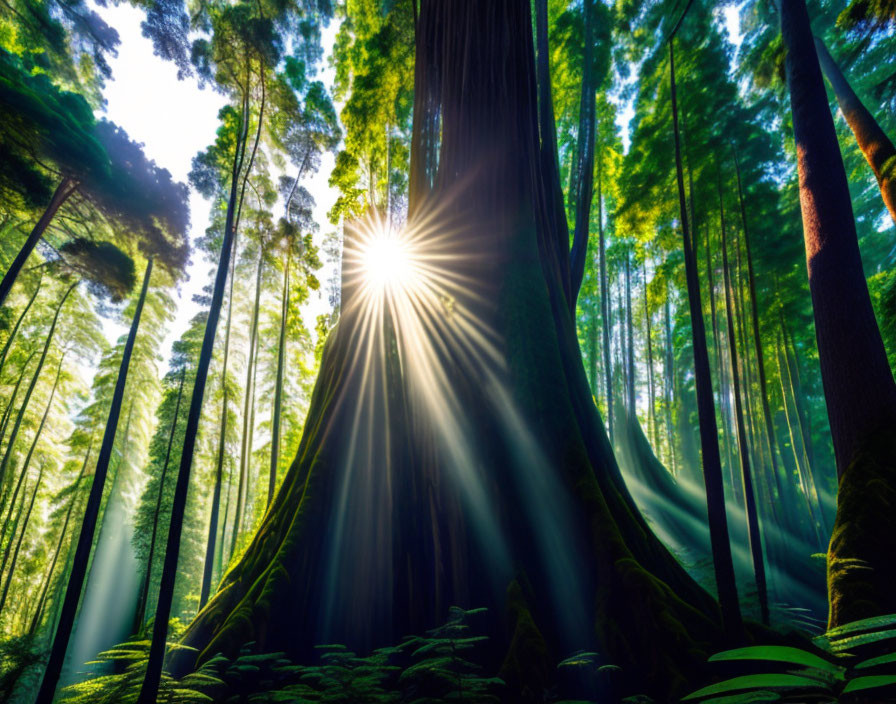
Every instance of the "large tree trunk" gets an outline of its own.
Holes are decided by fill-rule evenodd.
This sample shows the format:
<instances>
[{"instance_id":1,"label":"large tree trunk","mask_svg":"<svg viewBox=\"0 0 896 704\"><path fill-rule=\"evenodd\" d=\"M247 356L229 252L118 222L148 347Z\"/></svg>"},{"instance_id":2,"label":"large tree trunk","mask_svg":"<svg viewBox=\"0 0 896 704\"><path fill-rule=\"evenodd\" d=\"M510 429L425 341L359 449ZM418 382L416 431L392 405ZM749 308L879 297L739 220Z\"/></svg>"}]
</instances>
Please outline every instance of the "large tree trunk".
<instances>
[{"instance_id":1,"label":"large tree trunk","mask_svg":"<svg viewBox=\"0 0 896 704\"><path fill-rule=\"evenodd\" d=\"M78 183L68 178L63 178L57 187L46 209L34 227L0 282L0 307L4 304L15 282L29 257L59 209L77 189Z\"/></svg>"},{"instance_id":2,"label":"large tree trunk","mask_svg":"<svg viewBox=\"0 0 896 704\"><path fill-rule=\"evenodd\" d=\"M148 289L154 261L150 259L147 263L141 290L126 342L124 347L107 420L81 528L62 608L49 659L35 704L51 704L61 672L68 643L71 635L87 569L108 469L111 458L132 354Z\"/></svg>"},{"instance_id":3,"label":"large tree trunk","mask_svg":"<svg viewBox=\"0 0 896 704\"><path fill-rule=\"evenodd\" d=\"M896 516L892 510L896 497L896 389L872 307L862 267L847 181L813 40L805 0L782 1L782 32L787 54L787 70L797 154L803 226L820 364L839 479L838 511L828 557L830 611L828 624L835 626L861 618L896 612L896 560Z\"/></svg>"},{"instance_id":4,"label":"large tree trunk","mask_svg":"<svg viewBox=\"0 0 896 704\"><path fill-rule=\"evenodd\" d=\"M742 627L728 528L712 386L695 252L690 237L682 164L674 65L674 36L669 42L671 94L677 181L687 287L692 333L699 424L711 546L716 581L725 629L730 639L738 638Z\"/></svg>"},{"instance_id":5,"label":"large tree trunk","mask_svg":"<svg viewBox=\"0 0 896 704\"><path fill-rule=\"evenodd\" d=\"M821 39L815 36L814 40L821 69L833 88L838 105L878 183L882 198L892 220L896 223L896 147L870 112L861 101L853 89Z\"/></svg>"},{"instance_id":6,"label":"large tree trunk","mask_svg":"<svg viewBox=\"0 0 896 704\"><path fill-rule=\"evenodd\" d=\"M614 401L612 375L610 318L611 304L609 298L609 288L607 267L606 240L603 223L602 162L600 153L598 156L597 174L598 178L598 223L599 245L599 267L602 333L603 359L606 394L607 422L611 446L614 440Z\"/></svg>"},{"instance_id":7,"label":"large tree trunk","mask_svg":"<svg viewBox=\"0 0 896 704\"><path fill-rule=\"evenodd\" d=\"M555 246L546 192L556 185L557 173L540 168L529 5L516 1L484 3L423 1L419 24L411 215L408 234L445 274L421 294L436 297L432 316L406 308L400 291L389 295L383 320L371 315L365 283L352 277L352 232L348 234L342 318L327 344L299 452L253 541L183 637L204 659L219 651L234 654L245 642L307 658L315 643L338 641L359 649L390 642L440 623L451 604L492 608L496 662L512 689L542 692L556 658L592 643L623 666L629 687L665 695L681 689L707 652L724 644L718 609L653 536L625 489L589 390ZM179 649L177 670L191 667L195 656ZM444 313L439 293L450 294L450 313ZM508 607L508 632L498 627Z\"/></svg>"}]
</instances>

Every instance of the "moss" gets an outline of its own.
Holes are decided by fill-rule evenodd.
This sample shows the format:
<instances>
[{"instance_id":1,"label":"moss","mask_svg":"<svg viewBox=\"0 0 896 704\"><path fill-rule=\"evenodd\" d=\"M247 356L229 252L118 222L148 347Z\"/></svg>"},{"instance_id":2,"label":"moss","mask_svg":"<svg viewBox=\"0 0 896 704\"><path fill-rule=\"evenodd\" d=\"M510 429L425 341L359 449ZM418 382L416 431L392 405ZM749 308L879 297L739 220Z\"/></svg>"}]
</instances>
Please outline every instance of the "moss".
<instances>
[{"instance_id":1,"label":"moss","mask_svg":"<svg viewBox=\"0 0 896 704\"><path fill-rule=\"evenodd\" d=\"M896 435L891 428L876 433L850 464L840 479L837 514L828 554L828 588L830 604L829 625L833 627L853 621L889 613L896 613Z\"/></svg>"},{"instance_id":2,"label":"moss","mask_svg":"<svg viewBox=\"0 0 896 704\"><path fill-rule=\"evenodd\" d=\"M552 660L549 654L547 645L541 632L535 623L519 582L515 579L507 589L507 618L512 634L509 646L500 670L499 675L513 692L518 694L520 702L543 702L543 692L548 688L552 678Z\"/></svg>"}]
</instances>

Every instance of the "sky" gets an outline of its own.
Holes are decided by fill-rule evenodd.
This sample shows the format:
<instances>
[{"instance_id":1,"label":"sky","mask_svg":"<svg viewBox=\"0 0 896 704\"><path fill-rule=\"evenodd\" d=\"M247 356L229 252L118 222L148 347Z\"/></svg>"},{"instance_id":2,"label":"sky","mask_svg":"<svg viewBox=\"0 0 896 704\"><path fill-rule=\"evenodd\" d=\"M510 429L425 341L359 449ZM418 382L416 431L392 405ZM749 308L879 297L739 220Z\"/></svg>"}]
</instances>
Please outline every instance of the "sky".
<instances>
[{"instance_id":1,"label":"sky","mask_svg":"<svg viewBox=\"0 0 896 704\"><path fill-rule=\"evenodd\" d=\"M225 102L224 96L208 88L201 89L194 78L178 80L175 66L154 55L152 44L141 32L142 11L129 5L110 5L93 8L121 35L118 55L110 61L113 76L104 89L106 103L103 115L123 128L133 140L143 143L146 155L171 172L175 179L187 183L193 157L213 142L218 125L217 114ZM200 308L191 298L207 283L212 266L199 250L194 250L188 270L188 280L181 285L176 300L176 317L171 324L161 352L167 358L172 343L180 337ZM323 159L319 173L303 183L316 200L315 219L322 226L318 238L332 229L325 216L339 194L327 184L334 158L328 154ZM195 241L208 227L210 204L191 188L190 195L191 223L190 240ZM327 311L326 291L323 286L321 292L312 293L312 299L304 310L306 320L313 321L317 314ZM325 56L330 54L338 25L333 21L323 33ZM105 328L107 338L113 342L126 328L109 321ZM333 80L333 70L324 64L320 77L329 86ZM329 281L330 271L320 271L317 277L323 282Z\"/></svg>"}]
</instances>

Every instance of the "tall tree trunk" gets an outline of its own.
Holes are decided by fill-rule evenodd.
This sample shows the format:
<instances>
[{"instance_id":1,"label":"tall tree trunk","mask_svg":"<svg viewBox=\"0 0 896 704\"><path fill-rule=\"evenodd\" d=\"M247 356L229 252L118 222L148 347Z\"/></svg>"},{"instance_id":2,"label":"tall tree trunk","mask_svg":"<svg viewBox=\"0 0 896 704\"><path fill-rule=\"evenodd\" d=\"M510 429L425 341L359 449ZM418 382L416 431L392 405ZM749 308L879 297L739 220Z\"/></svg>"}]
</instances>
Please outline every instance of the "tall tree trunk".
<instances>
[{"instance_id":1,"label":"tall tree trunk","mask_svg":"<svg viewBox=\"0 0 896 704\"><path fill-rule=\"evenodd\" d=\"M4 305L7 298L15 282L27 260L59 209L65 202L77 189L79 183L66 177L58 185L46 209L34 227L0 282L0 306Z\"/></svg>"},{"instance_id":2,"label":"tall tree trunk","mask_svg":"<svg viewBox=\"0 0 896 704\"><path fill-rule=\"evenodd\" d=\"M250 427L250 410L251 400L254 396L254 381L253 376L256 347L262 276L263 254L260 247L256 276L255 297L250 329L249 350L246 368L246 380L244 394L242 431L241 436L240 465L239 481L235 514L235 526L232 538L231 552L235 551L240 533L245 508L244 503L248 498L248 489L251 447L249 443Z\"/></svg>"},{"instance_id":3,"label":"tall tree trunk","mask_svg":"<svg viewBox=\"0 0 896 704\"><path fill-rule=\"evenodd\" d=\"M656 452L659 452L659 446L657 426L655 414L655 397L652 340L652 335L651 318L648 299L647 265L645 260L644 269L643 291L644 293L644 308L646 332L647 363L648 379L648 430L651 436L651 441Z\"/></svg>"},{"instance_id":4,"label":"tall tree trunk","mask_svg":"<svg viewBox=\"0 0 896 704\"><path fill-rule=\"evenodd\" d=\"M184 644L200 648L200 660L255 639L261 652L285 648L298 657L307 656L321 637L366 647L438 624L450 604L489 606L496 626L506 612L511 634L495 642L496 665L512 691L544 691L544 653L561 652L566 644L600 642L608 656L624 660L629 686L669 694L669 685L711 646L724 641L717 609L655 538L627 492L590 393L565 290L544 194L560 177L541 168L529 4L517 1L488 3L423 0L419 17L411 182L411 222L429 207L449 204L450 246L472 254L451 259L448 271L470 277L469 293L454 290L458 315L469 314L501 339L500 376L491 377L491 358L464 357L445 327L410 339L404 324L416 325L414 316L377 324L371 365L353 363L366 346L362 296L346 268L341 319L325 350L299 453L253 540L223 579L222 585L184 635ZM468 514L452 485L458 469L446 448L463 453L468 446L476 468L502 489L483 513ZM447 375L446 393L457 400L459 413L446 417L415 385L426 371ZM539 467L519 453L521 433L503 433L507 413L538 431ZM480 542L484 530L471 520L477 514L489 525L499 514L508 520L495 534L506 561ZM412 344L447 343L435 366L406 355ZM560 535L570 535L548 551L534 522L548 518ZM547 479L531 514L524 468ZM437 158L420 147L429 128L441 135ZM194 665L192 651L178 650L171 662L177 673ZM555 512L549 494L561 487L571 510ZM380 524L382 504L370 495L403 506ZM353 456L353 438L370 438L369 452ZM542 560L565 562L577 555L562 576ZM356 483L345 484L350 468L361 466ZM322 539L331 527L341 533L335 544ZM347 504L341 504L342 488L350 486ZM526 590L513 577L526 574ZM656 647L671 638L673 647Z\"/></svg>"},{"instance_id":5,"label":"tall tree trunk","mask_svg":"<svg viewBox=\"0 0 896 704\"><path fill-rule=\"evenodd\" d=\"M672 343L671 322L671 312L670 293L667 285L666 298L664 304L664 405L664 417L669 456L669 467L673 475L677 474L678 470L676 459L672 416L674 371L674 355Z\"/></svg>"},{"instance_id":6,"label":"tall tree trunk","mask_svg":"<svg viewBox=\"0 0 896 704\"><path fill-rule=\"evenodd\" d=\"M12 344L15 339L20 326L35 300L41 288L42 278L40 278L27 304L18 317L14 326L9 334L0 354L0 375L6 363L8 353Z\"/></svg>"},{"instance_id":7,"label":"tall tree trunk","mask_svg":"<svg viewBox=\"0 0 896 704\"><path fill-rule=\"evenodd\" d=\"M896 147L891 139L885 133L876 119L860 100L822 40L816 36L814 40L820 65L831 86L840 109L856 140L858 146L875 175L883 201L892 219L896 224Z\"/></svg>"},{"instance_id":8,"label":"tall tree trunk","mask_svg":"<svg viewBox=\"0 0 896 704\"><path fill-rule=\"evenodd\" d=\"M594 80L592 74L593 26L592 13L592 0L584 0L583 5L584 39L582 70L582 82L577 140L577 173L575 199L575 220L572 247L570 253L570 311L575 314L576 302L584 275L589 236L591 207L593 191L595 138L596 112Z\"/></svg>"},{"instance_id":9,"label":"tall tree trunk","mask_svg":"<svg viewBox=\"0 0 896 704\"><path fill-rule=\"evenodd\" d=\"M159 520L168 467L179 418L179 414L186 374L186 367L183 367L181 374L175 406L174 414L159 482L159 487L153 515L153 522L150 540L150 547L146 563L143 580L139 594L132 631L137 635L142 636L145 623L145 614L154 562Z\"/></svg>"},{"instance_id":10,"label":"tall tree trunk","mask_svg":"<svg viewBox=\"0 0 896 704\"><path fill-rule=\"evenodd\" d=\"M748 526L748 535L762 623L769 624L769 613L765 567L758 515L750 461L750 456L738 367L738 357L735 331L734 310L732 299L733 288L731 280L727 251L727 240L720 177L719 184L719 197L722 258L728 338L735 404L735 417L741 469L745 510Z\"/></svg>"},{"instance_id":11,"label":"tall tree trunk","mask_svg":"<svg viewBox=\"0 0 896 704\"><path fill-rule=\"evenodd\" d=\"M149 258L145 271L142 286L126 342L123 351L109 412L88 498L77 545L56 632L48 661L35 704L51 704L53 699L64 661L65 654L71 634L86 574L103 495L106 477L113 450L115 437L125 390L130 362L148 289L154 261Z\"/></svg>"},{"instance_id":12,"label":"tall tree trunk","mask_svg":"<svg viewBox=\"0 0 896 704\"><path fill-rule=\"evenodd\" d=\"M2 529L0 529L0 539L5 537L13 506L15 503L22 483L27 474L33 454L39 441L53 402L60 378L65 355L63 355L58 365L53 386L44 412L26 456L19 474L19 480L16 484L15 490L10 501L9 509L5 520Z\"/></svg>"},{"instance_id":13,"label":"tall tree trunk","mask_svg":"<svg viewBox=\"0 0 896 704\"><path fill-rule=\"evenodd\" d=\"M276 379L274 401L272 412L272 444L267 503L269 507L274 496L280 456L281 415L282 411L286 348L286 332L288 321L289 282L291 259L291 247L287 252L286 260L284 264L284 273L281 297L281 308Z\"/></svg>"},{"instance_id":14,"label":"tall tree trunk","mask_svg":"<svg viewBox=\"0 0 896 704\"><path fill-rule=\"evenodd\" d=\"M704 325L696 258L690 236L681 157L674 63L674 36L669 42L671 94L678 194L689 305L691 320L698 411L711 547L717 588L726 632L731 640L737 639L742 629L742 624L729 537L711 377Z\"/></svg>"},{"instance_id":15,"label":"tall tree trunk","mask_svg":"<svg viewBox=\"0 0 896 704\"><path fill-rule=\"evenodd\" d=\"M72 496L68 506L51 563L42 587L41 592L29 630L29 634L34 635L37 631L57 562L60 555L72 513L78 498L78 491L88 463L92 446L92 442L88 447L86 455L72 491Z\"/></svg>"},{"instance_id":16,"label":"tall tree trunk","mask_svg":"<svg viewBox=\"0 0 896 704\"><path fill-rule=\"evenodd\" d=\"M796 401L793 395L792 377L790 375L786 349L782 347L780 333L777 339L777 351L778 371L781 387L782 398L786 422L788 429L800 491L804 496L806 503L806 516L811 528L811 532L815 538L819 547L823 549L827 541L821 524L816 513L816 506L813 502L807 479L808 473L804 465L806 458L804 451L801 455L795 427L796 423L792 417L787 399L789 395L795 405ZM785 372L787 373L789 392L785 384Z\"/></svg>"},{"instance_id":17,"label":"tall tree trunk","mask_svg":"<svg viewBox=\"0 0 896 704\"><path fill-rule=\"evenodd\" d=\"M220 510L220 501L228 419L228 397L227 374L233 303L233 290L235 278L235 256L231 262L227 317L225 326L224 355L222 367L222 407L216 461L215 480L204 564L202 585L200 591L199 610L201 611L207 601L211 587L218 527L218 517ZM226 526L227 516L225 511L224 521ZM219 558L219 563L223 568L223 564Z\"/></svg>"},{"instance_id":18,"label":"tall tree trunk","mask_svg":"<svg viewBox=\"0 0 896 704\"><path fill-rule=\"evenodd\" d=\"M34 506L38 490L43 476L44 468L42 464L35 485L33 489L28 507L19 535L9 568L9 572L0 598L0 611L1 613L6 603L11 583L15 574L15 569L17 561Z\"/></svg>"},{"instance_id":19,"label":"tall tree trunk","mask_svg":"<svg viewBox=\"0 0 896 704\"><path fill-rule=\"evenodd\" d=\"M236 146L231 177L231 183L221 251L190 404L185 431L185 436L171 510L171 517L148 662L146 674L136 704L155 704L163 666L169 621L180 550L180 543L194 451L201 413L203 397L227 280L236 225L235 216L240 175L243 170L250 115L248 90L243 98L241 134ZM252 156L244 174L247 180L259 139L263 120L263 109L259 109L257 132Z\"/></svg>"},{"instance_id":20,"label":"tall tree trunk","mask_svg":"<svg viewBox=\"0 0 896 704\"><path fill-rule=\"evenodd\" d=\"M632 293L630 253L626 253L625 268L625 310L626 316L625 320L626 340L627 398L628 412L632 418L636 418L636 372L634 358L633 305L633 297Z\"/></svg>"},{"instance_id":21,"label":"tall tree trunk","mask_svg":"<svg viewBox=\"0 0 896 704\"><path fill-rule=\"evenodd\" d=\"M783 0L781 18L797 154L803 228L821 371L839 479L838 512L828 555L829 624L832 628L854 620L896 612L896 560L896 516L891 509L896 501L896 387L872 307L863 271L847 181L818 61L805 0ZM869 569L854 569L855 564L863 564Z\"/></svg>"},{"instance_id":22,"label":"tall tree trunk","mask_svg":"<svg viewBox=\"0 0 896 704\"><path fill-rule=\"evenodd\" d=\"M25 378L28 365L37 353L37 350L33 350L26 359L22 365L12 392L10 395L0 423L0 444L5 436L9 420L11 417L17 395L20 387Z\"/></svg>"},{"instance_id":23,"label":"tall tree trunk","mask_svg":"<svg viewBox=\"0 0 896 704\"><path fill-rule=\"evenodd\" d=\"M610 320L611 307L607 268L606 241L603 220L602 158L599 152L597 167L598 187L597 191L598 211L599 257L599 267L603 356L606 396L607 421L611 446L614 441L614 407L612 373Z\"/></svg>"},{"instance_id":24,"label":"tall tree trunk","mask_svg":"<svg viewBox=\"0 0 896 704\"><path fill-rule=\"evenodd\" d=\"M18 433L26 413L30 399L38 380L49 350L62 308L72 290L77 286L77 281L69 286L57 305L51 325L48 331L42 351L35 370L20 407L0 466L0 488L4 483L5 477L15 446Z\"/></svg>"},{"instance_id":25,"label":"tall tree trunk","mask_svg":"<svg viewBox=\"0 0 896 704\"><path fill-rule=\"evenodd\" d=\"M736 148L733 149L742 228L744 239L743 245L746 255L750 305L750 316L752 324L754 350L757 361L757 365L760 395L768 453L771 464L771 471L776 483L779 495L783 496L783 490L780 481L780 472L777 461L777 455L780 451L774 429L770 405L763 347L759 324L758 303L752 254L745 199L742 184L740 166Z\"/></svg>"}]
</instances>

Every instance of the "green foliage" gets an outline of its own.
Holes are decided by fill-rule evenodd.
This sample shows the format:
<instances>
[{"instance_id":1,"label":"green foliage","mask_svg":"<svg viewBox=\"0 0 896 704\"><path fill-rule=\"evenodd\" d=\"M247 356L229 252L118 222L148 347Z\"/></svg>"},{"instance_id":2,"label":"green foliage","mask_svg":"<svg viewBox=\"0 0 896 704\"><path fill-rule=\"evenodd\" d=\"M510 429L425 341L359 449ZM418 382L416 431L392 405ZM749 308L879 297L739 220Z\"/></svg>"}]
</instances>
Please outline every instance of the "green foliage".
<instances>
[{"instance_id":1,"label":"green foliage","mask_svg":"<svg viewBox=\"0 0 896 704\"><path fill-rule=\"evenodd\" d=\"M888 628L896 622L896 615L888 615L850 623L828 631L813 641L823 650L816 652L790 646L759 645L722 652L711 657L710 662L736 664L739 668L755 670L748 674L739 675L705 687L685 697L682 701L698 701L707 703L768 701L797 702L813 701L826 702L852 701L851 695L857 692L868 693L873 690L874 701L896 701L896 629ZM761 671L758 665L746 665L750 663L763 663Z\"/></svg>"}]
</instances>

